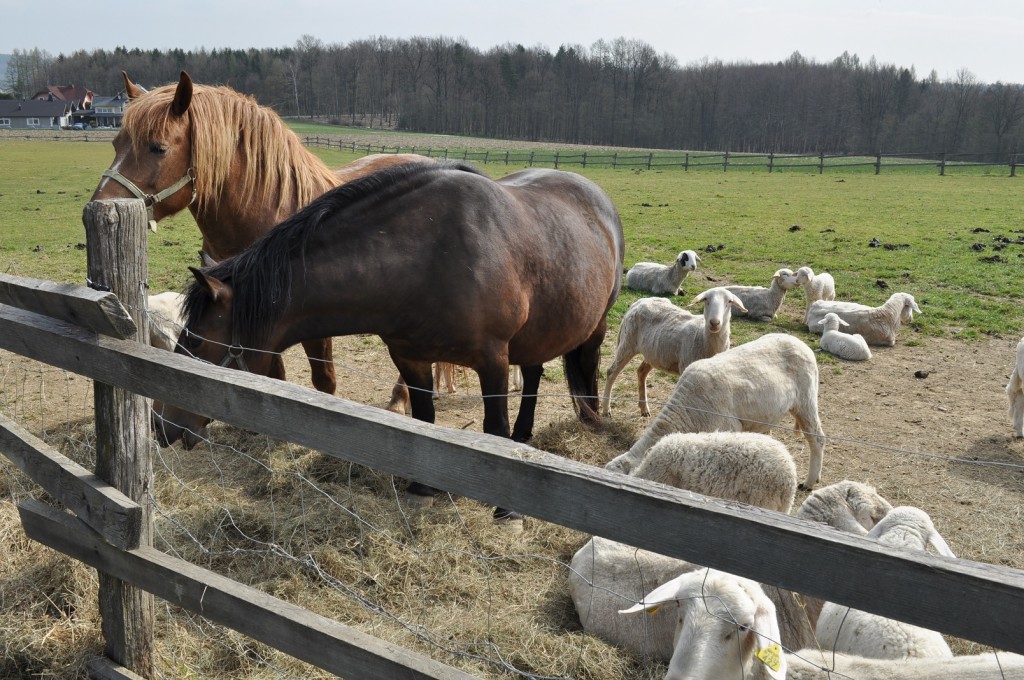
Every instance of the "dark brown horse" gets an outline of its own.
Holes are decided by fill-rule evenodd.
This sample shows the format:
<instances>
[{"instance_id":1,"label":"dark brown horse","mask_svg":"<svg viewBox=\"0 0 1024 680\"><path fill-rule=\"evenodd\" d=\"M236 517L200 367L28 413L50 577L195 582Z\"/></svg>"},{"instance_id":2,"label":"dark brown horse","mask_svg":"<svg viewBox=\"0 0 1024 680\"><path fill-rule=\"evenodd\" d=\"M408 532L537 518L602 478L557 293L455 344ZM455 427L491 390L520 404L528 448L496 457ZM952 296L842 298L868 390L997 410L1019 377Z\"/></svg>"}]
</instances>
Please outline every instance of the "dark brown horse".
<instances>
[{"instance_id":1,"label":"dark brown horse","mask_svg":"<svg viewBox=\"0 0 1024 680\"><path fill-rule=\"evenodd\" d=\"M599 187L577 174L554 170L524 170L494 181L468 166L430 163L394 167L332 190L284 222L240 255L206 270L193 269L196 279L185 297L186 328L179 337L179 350L216 364L242 366L255 373L268 374L271 355L308 338L367 333L380 335L411 391L412 416L433 423L431 362L446 361L476 370L484 398L484 432L526 442L532 435L536 397L544 362L562 355L573 404L581 419L598 422L597 378L607 313L620 291L624 243L621 224L613 203ZM166 422L159 436L169 444L184 434L186 447L209 419L158 403ZM520 410L510 434L507 398L510 362L522 367L524 385ZM414 484L409 492L424 495L433 490Z\"/></svg>"},{"instance_id":2,"label":"dark brown horse","mask_svg":"<svg viewBox=\"0 0 1024 680\"><path fill-rule=\"evenodd\" d=\"M114 141L115 158L94 192L92 200L136 197L146 199L152 223L188 208L203 234L203 250L216 261L242 252L271 228L331 188L391 165L426 160L421 156L409 154L380 154L360 159L333 171L307 149L276 113L230 88L194 85L187 73L182 72L178 83L145 92L123 75L129 103L121 129ZM318 390L334 394L336 387L330 339L313 339L302 342L312 368L312 381ZM277 362L271 374L284 379L283 363Z\"/></svg>"}]
</instances>

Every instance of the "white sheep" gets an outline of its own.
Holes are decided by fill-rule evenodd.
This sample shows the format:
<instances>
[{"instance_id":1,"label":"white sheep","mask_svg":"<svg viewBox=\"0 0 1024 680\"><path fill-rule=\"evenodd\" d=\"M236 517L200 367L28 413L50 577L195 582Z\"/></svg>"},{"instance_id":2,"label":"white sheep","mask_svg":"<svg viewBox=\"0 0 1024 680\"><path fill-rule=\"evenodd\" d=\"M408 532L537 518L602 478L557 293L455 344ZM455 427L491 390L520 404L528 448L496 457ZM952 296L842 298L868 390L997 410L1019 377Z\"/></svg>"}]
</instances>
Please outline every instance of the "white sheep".
<instances>
[{"instance_id":1,"label":"white sheep","mask_svg":"<svg viewBox=\"0 0 1024 680\"><path fill-rule=\"evenodd\" d=\"M1012 420L1014 432L1017 439L1024 438L1024 338L1017 344L1015 366L1011 373L1006 389L1009 406L1009 415Z\"/></svg>"},{"instance_id":2,"label":"white sheep","mask_svg":"<svg viewBox=\"0 0 1024 680\"><path fill-rule=\"evenodd\" d=\"M706 358L727 350L730 345L730 323L732 307L744 310L740 299L723 288L712 288L696 296L690 304L704 303L704 315L696 315L680 308L665 298L642 298L634 302L623 316L618 333L615 352L608 370L602 402L604 416L609 416L611 391L614 380L636 354L641 354L643 359L637 370L637 377L640 409L643 416L650 416L646 393L646 379L651 370L655 368L678 375L694 360Z\"/></svg>"},{"instance_id":3,"label":"white sheep","mask_svg":"<svg viewBox=\"0 0 1024 680\"><path fill-rule=\"evenodd\" d=\"M805 499L796 512L797 517L810 521L823 523L840 530L864 536L884 517L892 510L891 504L877 493L874 487L855 481L846 480L815 490Z\"/></svg>"},{"instance_id":4,"label":"white sheep","mask_svg":"<svg viewBox=\"0 0 1024 680\"><path fill-rule=\"evenodd\" d=\"M672 621L675 625L675 645L666 678L691 678L720 679L757 677L783 679L787 677L787 657L782 651L783 642L774 604L757 582L711 569L702 569L683 574L651 591L638 604L620 611L620 614L653 613L655 618L673 616Z\"/></svg>"},{"instance_id":5,"label":"white sheep","mask_svg":"<svg viewBox=\"0 0 1024 680\"><path fill-rule=\"evenodd\" d=\"M788 514L791 510L797 485L796 463L783 443L766 435L748 432L669 433L648 450L630 475L716 497L729 499Z\"/></svg>"},{"instance_id":6,"label":"white sheep","mask_svg":"<svg viewBox=\"0 0 1024 680\"><path fill-rule=\"evenodd\" d=\"M809 312L810 305L817 300L835 300L835 281L831 274L824 272L815 273L809 266L799 267L796 273L796 285L804 287L806 299L805 323Z\"/></svg>"},{"instance_id":7,"label":"white sheep","mask_svg":"<svg viewBox=\"0 0 1024 680\"><path fill-rule=\"evenodd\" d=\"M859 334L851 334L840 331L840 326L850 326L834 312L829 312L818 323L822 327L823 332L820 344L821 349L839 358L852 361L860 361L869 360L872 355L867 343L863 336Z\"/></svg>"},{"instance_id":8,"label":"white sheep","mask_svg":"<svg viewBox=\"0 0 1024 680\"><path fill-rule=\"evenodd\" d=\"M933 680L944 678L959 680L1024 680L1024 656L1004 652L957 656L950 658L914 658L903 660L883 660L843 654L833 654L829 650L805 649L795 653L787 654L788 680L835 680L839 678L855 678L859 680Z\"/></svg>"},{"instance_id":9,"label":"white sheep","mask_svg":"<svg viewBox=\"0 0 1024 680\"><path fill-rule=\"evenodd\" d=\"M889 659L922 658L950 658L954 655L939 632L826 601L817 623L816 636L820 645L825 649L872 658ZM935 528L928 514L915 507L897 507L892 510L869 531L868 537L888 546L923 551L931 544L942 556L955 557Z\"/></svg>"},{"instance_id":10,"label":"white sheep","mask_svg":"<svg viewBox=\"0 0 1024 680\"><path fill-rule=\"evenodd\" d=\"M768 434L788 412L794 417L810 448L810 463L808 473L800 488L810 490L820 477L825 438L817 411L818 368L813 352L805 343L787 334L774 333L766 335L717 355L691 363L682 373L671 396L648 428L630 450L609 462L605 468L628 473L639 463L646 451L665 435L677 432L751 431Z\"/></svg>"},{"instance_id":11,"label":"white sheep","mask_svg":"<svg viewBox=\"0 0 1024 680\"><path fill-rule=\"evenodd\" d=\"M670 434L655 445L634 473L638 477L672 485L705 495L743 502L779 512L789 512L798 476L792 458L782 444L762 434L731 433ZM672 655L674 621L665 618L645 619L642 626L617 615L618 611L639 601L648 591L682 573L700 568L694 564L598 537L593 537L571 559L568 588L584 630L615 645L667 660ZM784 641L794 649L813 644L816 620L823 602L767 585L765 590L777 605ZM764 461L752 461L742 453L764 457Z\"/></svg>"},{"instance_id":12,"label":"white sheep","mask_svg":"<svg viewBox=\"0 0 1024 680\"><path fill-rule=\"evenodd\" d=\"M807 315L807 324L809 332L820 333L824 331L819 323L827 313L835 313L849 325L843 332L852 334L857 333L862 335L867 343L871 345L894 346L901 325L912 322L914 312L922 313L911 293L894 293L882 306L872 307L852 302L819 300L810 305Z\"/></svg>"},{"instance_id":13,"label":"white sheep","mask_svg":"<svg viewBox=\"0 0 1024 680\"><path fill-rule=\"evenodd\" d=\"M650 262L638 262L626 273L625 286L633 290L646 291L656 294L677 294L682 281L690 272L695 271L697 263L701 261L695 251L687 250L679 253L672 265L666 265Z\"/></svg>"},{"instance_id":14,"label":"white sheep","mask_svg":"<svg viewBox=\"0 0 1024 680\"><path fill-rule=\"evenodd\" d=\"M770 321L774 319L783 302L787 292L797 286L796 277L790 269L783 268L778 270L774 273L769 287L757 286L729 286L725 288L739 297L747 311L743 312L736 312L736 315L759 321Z\"/></svg>"},{"instance_id":15,"label":"white sheep","mask_svg":"<svg viewBox=\"0 0 1024 680\"><path fill-rule=\"evenodd\" d=\"M149 318L149 344L155 347L174 352L180 332L184 325L181 307L184 297L181 293L169 291L147 297L147 307Z\"/></svg>"},{"instance_id":16,"label":"white sheep","mask_svg":"<svg viewBox=\"0 0 1024 680\"><path fill-rule=\"evenodd\" d=\"M620 611L627 617L646 611L647 626L674 613L674 618L667 622L675 627L677 636L666 679L718 680L732 678L752 680L833 680L838 677L862 680L933 680L937 678L955 678L959 680L1024 680L1024 656L1001 652L942 658L876 659L841 653L815 647L801 648L797 652L787 653L782 649L792 649L769 616L774 606L779 620L783 614L756 582L722 572L704 569L683 574L646 595L638 604Z\"/></svg>"}]
</instances>

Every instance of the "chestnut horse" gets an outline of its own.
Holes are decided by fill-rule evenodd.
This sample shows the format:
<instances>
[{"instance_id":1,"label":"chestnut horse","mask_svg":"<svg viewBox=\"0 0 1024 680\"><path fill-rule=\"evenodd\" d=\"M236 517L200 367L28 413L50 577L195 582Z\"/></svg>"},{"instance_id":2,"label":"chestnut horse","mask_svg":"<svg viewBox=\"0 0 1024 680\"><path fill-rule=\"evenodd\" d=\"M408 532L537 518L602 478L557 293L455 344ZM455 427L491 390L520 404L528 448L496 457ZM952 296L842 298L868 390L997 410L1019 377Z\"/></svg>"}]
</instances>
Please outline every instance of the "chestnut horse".
<instances>
[{"instance_id":1,"label":"chestnut horse","mask_svg":"<svg viewBox=\"0 0 1024 680\"><path fill-rule=\"evenodd\" d=\"M621 222L611 199L594 183L571 172L542 169L522 170L495 181L465 164L420 163L393 167L332 190L275 228L245 252L208 269L192 269L196 280L185 295L186 328L181 333L177 352L267 375L272 354L308 338L370 333L381 336L410 391L412 416L433 423L431 363L443 360L476 370L484 398L483 432L526 442L532 435L536 397L544 362L561 355L576 414L584 421L599 422L597 380L607 315L621 287L624 242ZM156 404L164 419L160 443L171 443L184 435L186 448L209 419L171 406ZM514 428L510 432L507 395L510 363L522 366L523 396ZM408 493L425 497L434 490L414 482Z\"/></svg>"},{"instance_id":2,"label":"chestnut horse","mask_svg":"<svg viewBox=\"0 0 1024 680\"><path fill-rule=\"evenodd\" d=\"M146 92L132 83L126 73L122 73L129 102L121 129L114 140L115 159L98 184L91 200L137 197L146 200L152 229L158 220L189 208L202 234L204 252L217 261L239 254L268 230L331 188L391 165L426 160L421 156L410 154L383 154L367 156L333 171L307 149L276 113L230 88L196 85L183 70L179 82ZM317 389L333 394L336 388L330 339L312 339L302 342L312 369L312 382ZM277 360L271 374L284 379L284 364Z\"/></svg>"}]
</instances>

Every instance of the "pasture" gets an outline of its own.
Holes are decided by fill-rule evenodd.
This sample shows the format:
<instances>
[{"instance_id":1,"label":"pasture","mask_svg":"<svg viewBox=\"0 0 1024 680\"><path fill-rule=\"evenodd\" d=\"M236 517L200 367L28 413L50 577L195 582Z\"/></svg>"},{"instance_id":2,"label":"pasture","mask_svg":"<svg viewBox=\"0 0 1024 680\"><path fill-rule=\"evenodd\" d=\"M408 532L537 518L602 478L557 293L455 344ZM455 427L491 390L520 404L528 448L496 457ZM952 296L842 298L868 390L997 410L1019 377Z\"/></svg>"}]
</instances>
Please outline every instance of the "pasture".
<instances>
[{"instance_id":1,"label":"pasture","mask_svg":"<svg viewBox=\"0 0 1024 680\"><path fill-rule=\"evenodd\" d=\"M627 238L626 265L639 260L669 262L680 249L699 250L704 264L685 281L681 305L707 286L737 283L765 286L774 269L806 265L834 273L840 297L877 305L897 289L913 293L923 310L893 349L880 348L868 364L845 364L821 355L821 419L828 440L822 484L847 478L870 482L894 504L915 504L929 511L954 551L962 557L1023 568L1024 548L1019 531L1024 490L1024 444L1012 441L1003 390L1022 326L1019 279L1024 225L1019 218L1019 179L975 176L892 176L587 170L585 174L608 191L621 213ZM662 668L582 635L564 588L566 562L586 538L575 531L528 520L524 535L505 535L491 528L489 508L462 498L440 500L424 517L410 518L394 501L401 489L388 477L233 428L214 425L208 443L191 452L169 447L157 455L157 547L486 677L542 676L604 678L661 678ZM75 677L84 654L98 646L94 574L20 537L12 502L31 491L4 461L2 527L6 547L0 573L2 675ZM0 250L8 273L81 284L85 270L80 211L113 154L105 144L17 142L0 139L0 155L11 170L0 177ZM0 356L2 410L64 453L90 465L89 381L5 355ZM158 658L168 677L288 677L308 672L268 649L168 608L162 611ZM574 421L557 362L549 366L540 391L536 446L598 465L625 449L644 425L635 405L634 361L616 382L614 414L604 433L585 432ZM379 339L357 336L338 341L339 396L378 406L386 403L395 372ZM184 287L201 241L188 215L165 220L149 239L151 292ZM471 378L459 378L459 394L438 397L438 422L457 428L480 430L479 388ZM769 331L790 332L817 346L801 326L803 295L795 290L772 325L734 321L733 342L741 343ZM604 361L613 349L618 320L636 294L625 290L614 310ZM308 368L299 353L288 352L289 378L308 386ZM776 431L795 454L799 470L808 464L799 434ZM675 379L652 375L651 399L666 399ZM354 157L336 152L317 152L333 167Z\"/></svg>"}]
</instances>

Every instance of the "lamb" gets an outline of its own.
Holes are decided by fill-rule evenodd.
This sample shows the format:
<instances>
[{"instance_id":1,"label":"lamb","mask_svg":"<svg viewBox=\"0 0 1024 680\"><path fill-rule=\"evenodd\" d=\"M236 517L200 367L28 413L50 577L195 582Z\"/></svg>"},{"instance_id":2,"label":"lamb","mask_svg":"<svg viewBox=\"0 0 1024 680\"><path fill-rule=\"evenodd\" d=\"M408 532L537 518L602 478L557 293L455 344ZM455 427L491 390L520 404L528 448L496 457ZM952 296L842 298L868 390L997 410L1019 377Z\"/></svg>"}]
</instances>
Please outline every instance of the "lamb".
<instances>
[{"instance_id":1,"label":"lamb","mask_svg":"<svg viewBox=\"0 0 1024 680\"><path fill-rule=\"evenodd\" d=\"M784 444L766 435L748 432L700 432L668 434L652 446L630 474L637 477L721 498L725 498L788 514L791 510L797 485L797 475L795 462Z\"/></svg>"},{"instance_id":2,"label":"lamb","mask_svg":"<svg viewBox=\"0 0 1024 680\"><path fill-rule=\"evenodd\" d=\"M816 635L819 644L825 649L867 657L883 659L930 658L950 658L954 655L940 633L827 601L817 622ZM931 544L942 556L955 557L935 528L928 514L915 507L896 507L868 532L868 537L886 545L914 550L924 550Z\"/></svg>"},{"instance_id":3,"label":"lamb","mask_svg":"<svg viewBox=\"0 0 1024 680\"><path fill-rule=\"evenodd\" d=\"M824 329L820 343L821 349L835 356L846 360L857 361L870 360L871 352L866 341L862 335L844 333L839 330L840 326L850 326L834 312L829 312L818 323Z\"/></svg>"},{"instance_id":4,"label":"lamb","mask_svg":"<svg viewBox=\"0 0 1024 680\"><path fill-rule=\"evenodd\" d=\"M1009 403L1009 415L1012 420L1016 440L1024 437L1024 337L1016 347L1016 362L1006 387L1006 392Z\"/></svg>"},{"instance_id":5,"label":"lamb","mask_svg":"<svg viewBox=\"0 0 1024 680\"><path fill-rule=\"evenodd\" d=\"M864 536L884 517L892 510L891 504L877 493L874 487L858 482L845 480L840 482L820 488L808 496L797 510L796 516L809 521L824 523L842 531Z\"/></svg>"},{"instance_id":6,"label":"lamb","mask_svg":"<svg viewBox=\"0 0 1024 680\"><path fill-rule=\"evenodd\" d=\"M858 656L825 652L815 649L805 649L797 653L787 654L788 680L834 680L838 678L855 678L859 680L933 680L939 678L954 678L958 680L1024 680L1024 656L1008 653L988 653L936 659L932 658L921 659L915 658L898 661L863 658Z\"/></svg>"},{"instance_id":7,"label":"lamb","mask_svg":"<svg viewBox=\"0 0 1024 680\"><path fill-rule=\"evenodd\" d=\"M835 300L835 285L834 278L828 272L820 272L816 274L809 266L799 267L796 273L796 285L804 287L806 298L805 323L811 304L818 300Z\"/></svg>"},{"instance_id":8,"label":"lamb","mask_svg":"<svg viewBox=\"0 0 1024 680\"><path fill-rule=\"evenodd\" d=\"M715 679L756 677L782 679L787 677L787 656L781 652L780 643L785 644L780 633L775 606L756 581L709 569L702 569L683 574L651 591L639 603L619 612L627 615L641 612L656 613L660 608L671 607L674 611L675 643L666 678L700 678Z\"/></svg>"},{"instance_id":9,"label":"lamb","mask_svg":"<svg viewBox=\"0 0 1024 680\"><path fill-rule=\"evenodd\" d=\"M788 290L797 286L796 275L789 269L782 268L774 273L769 287L755 286L729 286L725 288L740 298L747 312L737 312L737 316L747 317L753 320L769 322L774 319L783 302Z\"/></svg>"},{"instance_id":10,"label":"lamb","mask_svg":"<svg viewBox=\"0 0 1024 680\"><path fill-rule=\"evenodd\" d=\"M901 325L912 322L914 312L922 313L911 293L894 293L882 306L872 307L852 302L819 300L810 305L807 315L808 330L813 333L822 333L823 329L819 322L830 312L835 313L850 326L844 332L852 334L857 333L861 334L869 345L894 346Z\"/></svg>"},{"instance_id":11,"label":"lamb","mask_svg":"<svg viewBox=\"0 0 1024 680\"><path fill-rule=\"evenodd\" d=\"M738 501L781 512L789 512L797 479L795 465L784 445L764 435L745 433L698 433L670 435L658 443L635 472L635 476L674 485L697 493ZM635 603L655 585L664 583L682 573L698 569L697 565L598 537L594 537L572 557L568 582L569 591L584 629L613 644L645 654L668 660L672 655L674 622L665 617L646 619L644 627L619 617L616 612ZM823 602L767 585L765 590L776 604L784 641L794 649L814 644L815 623ZM736 448L750 455L759 447L760 454L771 461L772 470L766 471L763 464L731 465L729 461L745 458L727 449ZM675 448L684 439L685 453ZM700 460L708 469L698 470Z\"/></svg>"},{"instance_id":12,"label":"lamb","mask_svg":"<svg viewBox=\"0 0 1024 680\"><path fill-rule=\"evenodd\" d=\"M810 448L810 463L807 475L799 488L810 490L820 477L825 439L817 411L818 369L813 352L805 343L787 334L771 333L712 357L693 362L682 373L671 396L652 423L630 450L605 464L607 469L628 473L638 465L646 451L665 435L677 432L750 431L768 434L788 412L794 417Z\"/></svg>"},{"instance_id":13,"label":"lamb","mask_svg":"<svg viewBox=\"0 0 1024 680\"><path fill-rule=\"evenodd\" d=\"M610 395L615 379L636 354L641 354L643 359L637 371L640 412L645 417L650 415L646 393L646 379L653 367L679 375L693 360L706 358L727 350L730 344L730 320L733 306L745 310L740 299L723 288L712 288L696 296L690 304L704 303L704 315L695 315L662 298L641 298L629 307L620 324L615 353L608 371L603 396L603 415L608 416L610 412Z\"/></svg>"},{"instance_id":14,"label":"lamb","mask_svg":"<svg viewBox=\"0 0 1024 680\"><path fill-rule=\"evenodd\" d=\"M646 595L638 604L620 611L626 617L645 611L653 615L644 618L651 622L665 619L658 610L669 607L677 614L673 623L678 635L666 677L717 680L721 678L746 678L750 680L828 680L839 677L867 680L927 680L950 677L960 680L1024 680L1024 656L1009 653L968 655L949 658L914 658L899 660L872 659L815 648L799 648L799 652L783 653L781 648L790 648L777 623L782 614L776 606L777 621L770 620L774 603L756 582L722 572L704 569L683 574Z\"/></svg>"},{"instance_id":15,"label":"lamb","mask_svg":"<svg viewBox=\"0 0 1024 680\"><path fill-rule=\"evenodd\" d=\"M638 262L626 273L625 286L633 290L646 291L656 294L678 294L681 283L690 272L695 271L697 263L701 261L694 250L687 250L679 253L672 265L666 265L650 262Z\"/></svg>"},{"instance_id":16,"label":"lamb","mask_svg":"<svg viewBox=\"0 0 1024 680\"><path fill-rule=\"evenodd\" d=\"M184 319L182 318L181 307L184 296L178 292L168 291L147 297L147 308L149 316L149 345L174 352L180 332L184 325Z\"/></svg>"}]
</instances>

